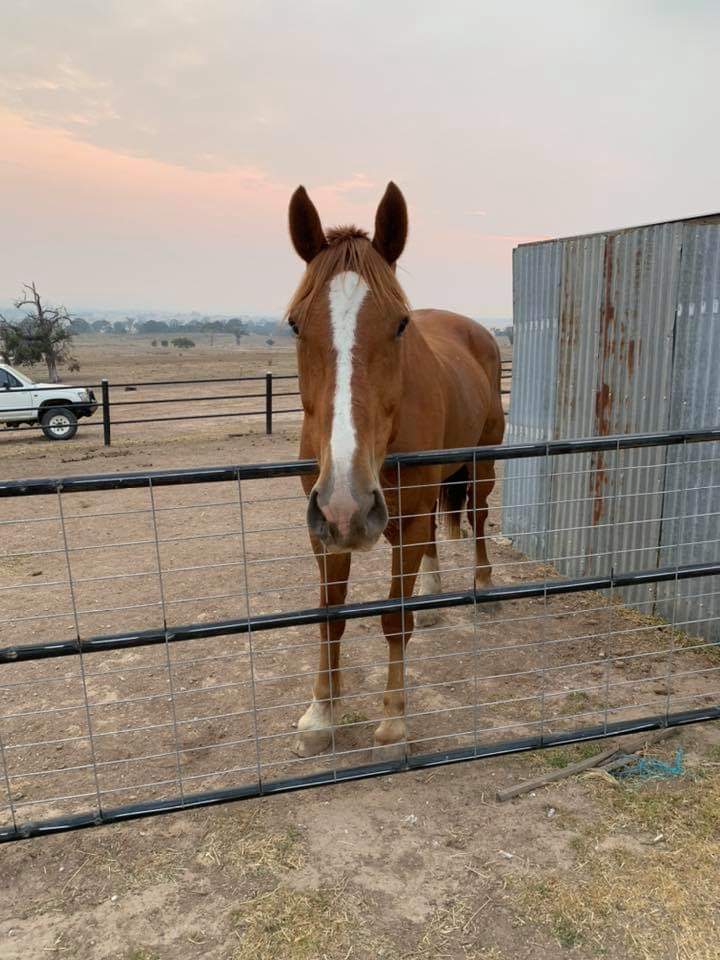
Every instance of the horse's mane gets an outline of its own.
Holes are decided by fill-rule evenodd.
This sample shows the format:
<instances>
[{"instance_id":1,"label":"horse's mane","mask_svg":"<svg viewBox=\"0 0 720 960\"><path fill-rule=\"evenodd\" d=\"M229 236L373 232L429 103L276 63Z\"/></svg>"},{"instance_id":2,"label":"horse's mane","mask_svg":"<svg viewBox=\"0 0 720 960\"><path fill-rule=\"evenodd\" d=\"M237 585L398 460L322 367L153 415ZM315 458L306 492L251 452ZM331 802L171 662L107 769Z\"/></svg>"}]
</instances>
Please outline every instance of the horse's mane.
<instances>
[{"instance_id":1,"label":"horse's mane","mask_svg":"<svg viewBox=\"0 0 720 960\"><path fill-rule=\"evenodd\" d=\"M397 280L394 272L383 257L375 250L366 232L354 226L340 226L327 231L327 247L311 261L286 311L286 316L300 323L307 316L317 296L337 273L351 271L361 276L366 283L372 296L381 310L398 316L408 312L410 308L406 296Z\"/></svg>"}]
</instances>

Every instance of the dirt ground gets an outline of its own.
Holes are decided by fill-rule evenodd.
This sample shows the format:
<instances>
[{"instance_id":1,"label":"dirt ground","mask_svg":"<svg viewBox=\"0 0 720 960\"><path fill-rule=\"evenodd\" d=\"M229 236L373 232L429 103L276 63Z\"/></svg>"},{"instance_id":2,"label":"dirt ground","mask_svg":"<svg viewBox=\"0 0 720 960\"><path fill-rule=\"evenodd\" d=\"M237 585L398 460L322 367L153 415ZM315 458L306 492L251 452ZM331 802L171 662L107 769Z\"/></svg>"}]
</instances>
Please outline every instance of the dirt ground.
<instances>
[{"instance_id":1,"label":"dirt ground","mask_svg":"<svg viewBox=\"0 0 720 960\"><path fill-rule=\"evenodd\" d=\"M718 956L718 804L720 729L712 724L687 729L657 753L669 759L681 743L687 772L681 780L622 787L594 777L557 784L508 805L495 802L495 789L597 749L592 745L446 767L8 845L1 848L0 943L3 957L65 956L119 960L287 958L455 958L592 957L700 960ZM98 792L107 806L176 795L235 785L369 762L373 729L381 715L386 649L375 621L349 623L342 651L346 693L331 755L301 760L293 752L294 724L309 698L317 644L314 626L220 638L5 666L0 692L0 726L11 795L21 821L92 809ZM302 608L317 603L316 571L308 549L297 479L155 489L153 505L146 490L0 500L0 646L117 632ZM514 738L716 702L717 657L677 631L596 594L506 603L497 612L459 608L413 636L406 665L411 754ZM274 437L264 437L262 421L244 417L117 428L108 450L95 430L84 429L68 444L51 444L32 433L0 435L3 479L293 459L297 451L299 418L278 416ZM290 346L199 342L181 358L126 338L109 350L105 338L80 343L81 379L121 381L249 374L294 369ZM526 560L501 536L500 483L493 497L489 529L495 581L501 585L552 576L552 570ZM381 547L354 562L352 600L385 595L389 554ZM469 585L472 544L463 540L440 545L445 590ZM70 595L63 528L74 582Z\"/></svg>"}]
</instances>

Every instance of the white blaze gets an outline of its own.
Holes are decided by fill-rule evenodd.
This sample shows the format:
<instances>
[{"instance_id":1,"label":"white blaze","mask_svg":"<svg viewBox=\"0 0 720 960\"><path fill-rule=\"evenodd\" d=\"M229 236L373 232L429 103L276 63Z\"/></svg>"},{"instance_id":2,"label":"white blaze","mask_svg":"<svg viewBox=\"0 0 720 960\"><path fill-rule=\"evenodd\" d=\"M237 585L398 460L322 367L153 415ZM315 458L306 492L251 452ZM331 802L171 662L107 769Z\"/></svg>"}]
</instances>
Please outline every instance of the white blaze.
<instances>
[{"instance_id":1,"label":"white blaze","mask_svg":"<svg viewBox=\"0 0 720 960\"><path fill-rule=\"evenodd\" d=\"M356 433L353 419L351 385L353 367L352 356L355 339L358 314L368 290L366 283L357 273L348 271L333 276L329 286L329 298L332 335L336 361L333 415L330 443L334 478L334 494L349 483L356 443Z\"/></svg>"}]
</instances>

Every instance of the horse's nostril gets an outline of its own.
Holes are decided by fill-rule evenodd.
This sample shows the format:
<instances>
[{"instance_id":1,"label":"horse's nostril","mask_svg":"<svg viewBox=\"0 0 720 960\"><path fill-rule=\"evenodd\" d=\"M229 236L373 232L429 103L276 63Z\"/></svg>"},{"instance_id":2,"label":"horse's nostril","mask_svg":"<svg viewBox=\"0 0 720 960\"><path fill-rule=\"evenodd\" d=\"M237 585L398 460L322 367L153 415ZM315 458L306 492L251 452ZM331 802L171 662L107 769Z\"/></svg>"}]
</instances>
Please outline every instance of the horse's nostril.
<instances>
[{"instance_id":1,"label":"horse's nostril","mask_svg":"<svg viewBox=\"0 0 720 960\"><path fill-rule=\"evenodd\" d=\"M388 512L384 497L379 489L373 490L373 504L367 515L366 522L367 533L371 536L377 535L383 531L388 521Z\"/></svg>"},{"instance_id":2,"label":"horse's nostril","mask_svg":"<svg viewBox=\"0 0 720 960\"><path fill-rule=\"evenodd\" d=\"M309 499L307 513L307 523L310 530L320 537L327 529L327 521L323 513L318 504L318 495L317 490L312 489Z\"/></svg>"}]
</instances>

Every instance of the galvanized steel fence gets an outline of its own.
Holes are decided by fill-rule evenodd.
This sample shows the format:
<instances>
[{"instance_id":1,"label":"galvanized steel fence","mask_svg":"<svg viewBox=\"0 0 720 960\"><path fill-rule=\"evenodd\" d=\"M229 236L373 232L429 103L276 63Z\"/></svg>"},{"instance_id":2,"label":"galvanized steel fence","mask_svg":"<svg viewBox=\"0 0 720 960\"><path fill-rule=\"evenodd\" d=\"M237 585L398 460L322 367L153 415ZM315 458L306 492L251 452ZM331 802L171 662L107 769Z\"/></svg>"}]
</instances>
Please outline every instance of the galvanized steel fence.
<instances>
[{"instance_id":1,"label":"galvanized steel fence","mask_svg":"<svg viewBox=\"0 0 720 960\"><path fill-rule=\"evenodd\" d=\"M532 511L534 530L511 541L501 523L500 497L491 500L487 531L496 586L476 589L473 538L440 542L443 593L377 599L389 582L389 547L354 557L351 601L338 607L316 606L317 568L308 545L299 475L314 473L313 462L298 462L19 481L0 484L2 543L0 597L0 841L8 841L290 790L720 717L720 663L715 644L701 636L707 599L718 591L719 545L699 556L679 523L674 549L639 564L614 548L612 512L598 526L601 570L589 576L559 576L553 524L562 522L562 505L528 503L515 508ZM416 466L496 460L502 492L505 463L523 461L547 475L599 468L582 457L605 455L604 470L650 469L641 456L662 446L681 451L672 489L686 493L677 516L692 523L694 462L718 458L719 429L397 455L386 460L387 487L401 492L417 484ZM318 647L317 625L344 619L344 697L335 714L331 751L316 758L293 755L294 723L309 703ZM417 624L403 663L408 739L401 759L379 759L370 754L373 727L379 722L388 652L376 618L393 610L407 616L429 610L441 612L439 624ZM622 592L647 590L646 613L627 610ZM524 535L545 540L542 561L527 558ZM660 620L654 608L661 588L667 616Z\"/></svg>"}]
</instances>

